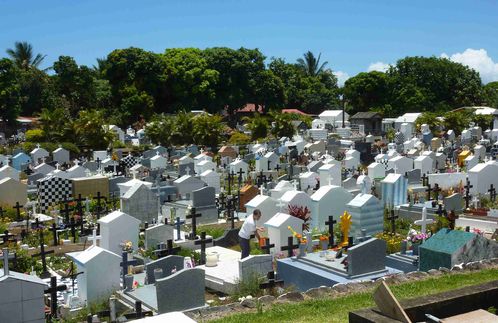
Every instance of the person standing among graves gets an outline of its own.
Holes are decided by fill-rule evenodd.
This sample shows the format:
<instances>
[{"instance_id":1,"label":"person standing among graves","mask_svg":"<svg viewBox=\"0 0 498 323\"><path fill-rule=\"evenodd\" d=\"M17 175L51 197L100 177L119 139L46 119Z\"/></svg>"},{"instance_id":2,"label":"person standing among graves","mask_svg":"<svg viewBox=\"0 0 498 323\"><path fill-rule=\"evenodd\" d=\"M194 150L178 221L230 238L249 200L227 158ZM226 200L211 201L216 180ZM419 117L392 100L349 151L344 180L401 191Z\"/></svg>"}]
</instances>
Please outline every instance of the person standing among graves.
<instances>
[{"instance_id":1,"label":"person standing among graves","mask_svg":"<svg viewBox=\"0 0 498 323\"><path fill-rule=\"evenodd\" d=\"M252 214L247 217L244 222L239 232L239 239L241 250L241 259L248 257L250 253L250 239L252 234L255 234L259 241L260 238L259 232L263 232L264 228L256 226L256 222L261 218L261 212L259 209L255 209Z\"/></svg>"}]
</instances>

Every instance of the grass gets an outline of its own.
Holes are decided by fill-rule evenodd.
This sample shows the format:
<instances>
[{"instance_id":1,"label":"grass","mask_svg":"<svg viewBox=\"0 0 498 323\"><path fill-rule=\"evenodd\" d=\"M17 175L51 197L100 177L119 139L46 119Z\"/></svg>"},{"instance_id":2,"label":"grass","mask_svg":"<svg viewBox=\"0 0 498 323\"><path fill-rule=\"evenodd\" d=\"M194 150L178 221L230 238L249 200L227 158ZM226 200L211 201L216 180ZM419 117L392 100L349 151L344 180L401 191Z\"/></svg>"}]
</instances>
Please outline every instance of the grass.
<instances>
[{"instance_id":1,"label":"grass","mask_svg":"<svg viewBox=\"0 0 498 323\"><path fill-rule=\"evenodd\" d=\"M363 292L335 298L329 298L309 300L303 302L290 304L277 304L262 313L240 313L217 320L214 322L252 322L250 323L262 322L348 322L348 312L360 309L375 306L371 292ZM477 272L468 272L460 274L445 275L424 280L389 286L398 299L405 299L419 297L460 288L467 286L480 284L498 279L498 269L488 269Z\"/></svg>"}]
</instances>

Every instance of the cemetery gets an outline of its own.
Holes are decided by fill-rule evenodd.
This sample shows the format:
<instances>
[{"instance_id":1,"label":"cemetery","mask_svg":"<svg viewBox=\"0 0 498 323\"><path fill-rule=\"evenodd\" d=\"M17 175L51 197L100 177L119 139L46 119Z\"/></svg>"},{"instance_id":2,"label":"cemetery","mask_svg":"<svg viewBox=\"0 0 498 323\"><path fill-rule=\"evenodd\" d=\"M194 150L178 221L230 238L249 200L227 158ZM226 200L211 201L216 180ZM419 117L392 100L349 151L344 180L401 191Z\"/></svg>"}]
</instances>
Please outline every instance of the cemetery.
<instances>
[{"instance_id":1,"label":"cemetery","mask_svg":"<svg viewBox=\"0 0 498 323\"><path fill-rule=\"evenodd\" d=\"M114 50L92 67L77 64L71 56L62 56L42 70L45 55L35 53L28 42L17 42L0 63L0 322L233 322L498 322L498 160L498 71L493 81L451 55L405 57L378 70L371 68L345 80L320 57L309 51L292 63L245 47L168 48L160 54L135 47Z\"/></svg>"}]
</instances>

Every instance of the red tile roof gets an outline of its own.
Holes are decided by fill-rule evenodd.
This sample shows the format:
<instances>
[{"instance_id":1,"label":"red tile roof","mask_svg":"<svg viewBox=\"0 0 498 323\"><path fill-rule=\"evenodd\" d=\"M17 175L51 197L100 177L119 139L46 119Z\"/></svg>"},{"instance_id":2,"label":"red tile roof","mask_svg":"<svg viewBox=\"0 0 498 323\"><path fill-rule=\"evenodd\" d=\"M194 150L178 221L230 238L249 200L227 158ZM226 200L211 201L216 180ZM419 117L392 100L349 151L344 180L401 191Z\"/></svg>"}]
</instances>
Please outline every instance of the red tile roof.
<instances>
[{"instance_id":1,"label":"red tile roof","mask_svg":"<svg viewBox=\"0 0 498 323\"><path fill-rule=\"evenodd\" d=\"M281 113L291 113L295 114L306 115L308 116L309 114L303 112L297 109L282 109Z\"/></svg>"}]
</instances>

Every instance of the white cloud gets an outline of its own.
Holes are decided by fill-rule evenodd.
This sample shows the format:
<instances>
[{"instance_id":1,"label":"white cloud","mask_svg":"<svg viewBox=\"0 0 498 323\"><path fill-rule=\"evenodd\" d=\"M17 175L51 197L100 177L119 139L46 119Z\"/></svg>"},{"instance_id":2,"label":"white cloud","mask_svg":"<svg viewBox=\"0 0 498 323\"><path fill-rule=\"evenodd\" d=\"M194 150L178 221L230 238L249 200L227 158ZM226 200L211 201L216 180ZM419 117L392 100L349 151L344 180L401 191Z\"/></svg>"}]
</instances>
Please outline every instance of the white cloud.
<instances>
[{"instance_id":1,"label":"white cloud","mask_svg":"<svg viewBox=\"0 0 498 323\"><path fill-rule=\"evenodd\" d=\"M380 62L371 63L368 67L367 71L369 72L374 71L385 72L388 70L391 65L383 62L378 61Z\"/></svg>"},{"instance_id":2,"label":"white cloud","mask_svg":"<svg viewBox=\"0 0 498 323\"><path fill-rule=\"evenodd\" d=\"M338 86L342 87L343 86L344 86L345 81L350 78L349 74L345 72L341 71L336 71L332 73L337 77L338 82Z\"/></svg>"},{"instance_id":3,"label":"white cloud","mask_svg":"<svg viewBox=\"0 0 498 323\"><path fill-rule=\"evenodd\" d=\"M487 83L495 81L498 81L498 63L494 62L485 49L479 49L479 50L468 48L462 53L456 53L451 55L447 55L446 53L441 54L441 57L448 58L453 61L466 65L471 68L477 71L480 75L483 83Z\"/></svg>"}]
</instances>

